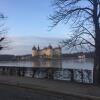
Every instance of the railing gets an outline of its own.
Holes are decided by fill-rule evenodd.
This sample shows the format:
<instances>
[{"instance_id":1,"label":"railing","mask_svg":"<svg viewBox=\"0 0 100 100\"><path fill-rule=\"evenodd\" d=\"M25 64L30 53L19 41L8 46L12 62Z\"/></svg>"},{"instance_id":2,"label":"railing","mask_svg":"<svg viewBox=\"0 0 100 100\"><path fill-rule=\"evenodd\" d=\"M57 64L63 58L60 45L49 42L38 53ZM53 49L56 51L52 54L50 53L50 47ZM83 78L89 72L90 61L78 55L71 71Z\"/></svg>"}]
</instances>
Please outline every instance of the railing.
<instances>
[{"instance_id":1,"label":"railing","mask_svg":"<svg viewBox=\"0 0 100 100\"><path fill-rule=\"evenodd\" d=\"M47 79L58 80L73 81L83 83L93 83L93 71L91 70L75 69L59 68L52 68L54 67L50 68L41 68L25 67L17 67L13 66L13 67L2 66L1 68L0 66L0 75L5 75L18 76L37 78L42 78Z\"/></svg>"}]
</instances>

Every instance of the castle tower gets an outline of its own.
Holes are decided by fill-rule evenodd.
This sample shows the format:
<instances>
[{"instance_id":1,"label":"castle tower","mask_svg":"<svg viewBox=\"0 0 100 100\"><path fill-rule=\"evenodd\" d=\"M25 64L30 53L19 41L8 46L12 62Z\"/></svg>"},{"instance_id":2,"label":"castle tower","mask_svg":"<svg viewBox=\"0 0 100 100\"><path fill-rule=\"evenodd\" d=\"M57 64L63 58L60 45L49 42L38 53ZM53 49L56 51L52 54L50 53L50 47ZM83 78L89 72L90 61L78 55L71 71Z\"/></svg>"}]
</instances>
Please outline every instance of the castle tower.
<instances>
[{"instance_id":1,"label":"castle tower","mask_svg":"<svg viewBox=\"0 0 100 100\"><path fill-rule=\"evenodd\" d=\"M52 58L53 56L53 49L51 45L49 45L46 51L46 55L48 58Z\"/></svg>"},{"instance_id":2,"label":"castle tower","mask_svg":"<svg viewBox=\"0 0 100 100\"><path fill-rule=\"evenodd\" d=\"M39 44L37 48L38 58L40 55L41 54Z\"/></svg>"},{"instance_id":3,"label":"castle tower","mask_svg":"<svg viewBox=\"0 0 100 100\"><path fill-rule=\"evenodd\" d=\"M52 47L50 43L48 47L50 49L52 49Z\"/></svg>"},{"instance_id":4,"label":"castle tower","mask_svg":"<svg viewBox=\"0 0 100 100\"><path fill-rule=\"evenodd\" d=\"M35 46L33 46L32 51L32 57L34 57L38 56L38 54L37 50Z\"/></svg>"},{"instance_id":5,"label":"castle tower","mask_svg":"<svg viewBox=\"0 0 100 100\"><path fill-rule=\"evenodd\" d=\"M55 57L61 57L61 47L59 46L55 48L54 47L53 53Z\"/></svg>"},{"instance_id":6,"label":"castle tower","mask_svg":"<svg viewBox=\"0 0 100 100\"><path fill-rule=\"evenodd\" d=\"M38 52L40 49L39 44L38 46Z\"/></svg>"}]
</instances>

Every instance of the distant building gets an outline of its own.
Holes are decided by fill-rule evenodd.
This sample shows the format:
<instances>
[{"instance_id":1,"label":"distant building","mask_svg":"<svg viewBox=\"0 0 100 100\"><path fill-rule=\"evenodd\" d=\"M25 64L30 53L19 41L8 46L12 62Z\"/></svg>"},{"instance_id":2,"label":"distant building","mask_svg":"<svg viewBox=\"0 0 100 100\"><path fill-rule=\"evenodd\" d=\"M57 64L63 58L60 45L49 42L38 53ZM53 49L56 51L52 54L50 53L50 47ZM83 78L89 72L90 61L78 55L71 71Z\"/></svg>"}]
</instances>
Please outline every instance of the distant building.
<instances>
[{"instance_id":1,"label":"distant building","mask_svg":"<svg viewBox=\"0 0 100 100\"><path fill-rule=\"evenodd\" d=\"M84 59L85 57L85 55L82 51L79 56L78 54L78 58L80 59Z\"/></svg>"},{"instance_id":2,"label":"distant building","mask_svg":"<svg viewBox=\"0 0 100 100\"><path fill-rule=\"evenodd\" d=\"M50 58L57 57L61 57L61 47L60 46L55 48L53 48L50 44L49 46L42 49L40 49L39 45L37 49L35 46L32 48L32 57L40 57L43 58L41 57Z\"/></svg>"}]
</instances>

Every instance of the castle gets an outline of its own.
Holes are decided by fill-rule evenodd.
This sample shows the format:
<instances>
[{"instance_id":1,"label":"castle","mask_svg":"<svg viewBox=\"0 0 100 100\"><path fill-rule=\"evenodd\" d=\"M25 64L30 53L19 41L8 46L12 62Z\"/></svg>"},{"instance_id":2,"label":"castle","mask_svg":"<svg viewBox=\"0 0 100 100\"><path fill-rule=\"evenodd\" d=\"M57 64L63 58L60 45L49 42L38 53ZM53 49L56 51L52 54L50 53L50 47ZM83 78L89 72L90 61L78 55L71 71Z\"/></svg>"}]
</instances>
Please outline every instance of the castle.
<instances>
[{"instance_id":1,"label":"castle","mask_svg":"<svg viewBox=\"0 0 100 100\"><path fill-rule=\"evenodd\" d=\"M39 45L37 49L35 46L33 46L32 51L32 57L36 57L45 58L51 58L56 57L57 58L61 57L61 47L60 46L55 48L53 48L50 44L49 46L42 49L40 49Z\"/></svg>"}]
</instances>

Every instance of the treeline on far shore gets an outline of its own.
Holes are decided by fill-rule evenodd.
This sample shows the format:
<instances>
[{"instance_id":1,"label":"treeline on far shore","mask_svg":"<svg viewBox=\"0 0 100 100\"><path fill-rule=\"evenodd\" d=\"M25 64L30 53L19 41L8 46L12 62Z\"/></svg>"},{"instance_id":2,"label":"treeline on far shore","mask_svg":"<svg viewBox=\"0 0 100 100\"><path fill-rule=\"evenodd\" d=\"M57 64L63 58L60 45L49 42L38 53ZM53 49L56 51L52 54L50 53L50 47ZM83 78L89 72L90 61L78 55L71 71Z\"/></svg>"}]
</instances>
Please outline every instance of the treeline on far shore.
<instances>
[{"instance_id":1,"label":"treeline on far shore","mask_svg":"<svg viewBox=\"0 0 100 100\"><path fill-rule=\"evenodd\" d=\"M68 58L69 57L78 58L78 56L86 55L85 56L85 58L94 58L94 52L77 52L79 53L74 53L62 54L62 58Z\"/></svg>"},{"instance_id":2,"label":"treeline on far shore","mask_svg":"<svg viewBox=\"0 0 100 100\"><path fill-rule=\"evenodd\" d=\"M16 55L18 56L12 55L6 55L2 54L1 56L0 54L0 61L13 61L22 60L22 58L26 58L25 59L26 60L32 60L32 55L31 54L23 55ZM85 55L86 58L93 58L94 56L94 52L83 52L85 53L81 52L76 53L64 54L63 55L62 53L61 58L64 58L62 59L71 57L75 58L78 58L78 56L83 55ZM24 59L23 59L23 60L24 60Z\"/></svg>"},{"instance_id":3,"label":"treeline on far shore","mask_svg":"<svg viewBox=\"0 0 100 100\"><path fill-rule=\"evenodd\" d=\"M0 55L0 61L12 61L16 60L16 56L14 55L2 55L4 54Z\"/></svg>"}]
</instances>

